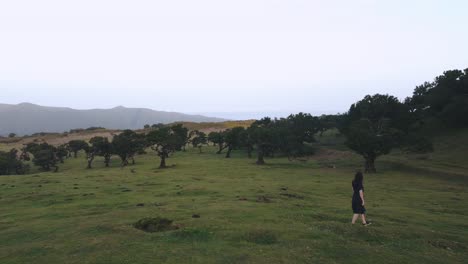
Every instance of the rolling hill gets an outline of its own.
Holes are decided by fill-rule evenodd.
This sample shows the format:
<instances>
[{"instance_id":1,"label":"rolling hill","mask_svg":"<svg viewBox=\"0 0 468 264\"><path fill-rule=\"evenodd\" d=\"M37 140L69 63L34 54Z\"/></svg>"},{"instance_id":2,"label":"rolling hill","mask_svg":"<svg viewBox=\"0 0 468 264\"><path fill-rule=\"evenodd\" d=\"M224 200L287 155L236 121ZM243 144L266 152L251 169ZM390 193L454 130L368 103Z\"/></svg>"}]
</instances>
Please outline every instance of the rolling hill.
<instances>
[{"instance_id":1,"label":"rolling hill","mask_svg":"<svg viewBox=\"0 0 468 264\"><path fill-rule=\"evenodd\" d=\"M221 122L226 120L219 118L215 118L198 115L191 115L174 112L157 111L143 108L128 108L120 106L110 109L101 109L79 110L61 107L49 107L37 105L29 103L22 103L17 105L4 104L0 104L0 135L6 136L9 133L14 133L18 135L22 135L40 132L61 132L76 128L103 127L110 129L136 129L141 128L146 124L165 123L169 123L182 121L187 122Z\"/></svg>"}]
</instances>

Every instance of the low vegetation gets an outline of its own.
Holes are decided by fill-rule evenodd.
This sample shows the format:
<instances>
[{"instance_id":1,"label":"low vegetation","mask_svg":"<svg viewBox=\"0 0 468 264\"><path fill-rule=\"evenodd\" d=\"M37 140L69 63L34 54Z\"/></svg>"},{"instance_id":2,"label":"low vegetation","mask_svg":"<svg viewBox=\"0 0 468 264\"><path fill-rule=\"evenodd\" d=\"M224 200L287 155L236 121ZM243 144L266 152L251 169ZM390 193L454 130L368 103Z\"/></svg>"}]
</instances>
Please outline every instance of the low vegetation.
<instances>
[{"instance_id":1,"label":"low vegetation","mask_svg":"<svg viewBox=\"0 0 468 264\"><path fill-rule=\"evenodd\" d=\"M71 158L65 162L57 173L32 171L29 175L0 177L0 249L0 259L5 263L121 263L130 258L132 263L146 263L155 259L163 263L357 263L463 263L467 257L468 187L468 168L459 168L457 173L439 172L447 166L463 166L468 160L452 163L441 154L427 160L419 160L417 156L410 156L404 159L410 166L395 161L401 154L392 153L376 161L376 165L382 168L378 174L366 176L365 181L368 215L373 222L370 227L351 226L351 182L354 171L361 163L359 156L348 151L344 157L324 146L327 160L322 159L321 149L306 162L290 161L285 157L270 158L265 166L256 166L256 158L249 159L243 150L233 150L230 160L216 153L216 147L207 146L201 155L196 147L174 153L168 163L171 169L160 170L153 153L139 155L135 163L122 168L119 159L112 159L109 167L105 167L103 156L96 157L94 168L86 171L85 152L80 152L77 159ZM168 218L179 229L150 233L136 229L134 224L143 218ZM443 146L435 140L435 154ZM463 134L457 134L452 137L453 142Z\"/></svg>"}]
</instances>

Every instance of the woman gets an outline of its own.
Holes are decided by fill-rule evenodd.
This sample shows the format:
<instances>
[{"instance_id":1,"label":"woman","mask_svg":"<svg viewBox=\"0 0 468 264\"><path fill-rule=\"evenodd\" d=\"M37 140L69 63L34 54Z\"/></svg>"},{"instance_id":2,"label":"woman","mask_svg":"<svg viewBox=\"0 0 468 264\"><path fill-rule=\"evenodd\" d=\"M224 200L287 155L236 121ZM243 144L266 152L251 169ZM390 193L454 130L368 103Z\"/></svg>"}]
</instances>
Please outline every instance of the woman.
<instances>
[{"instance_id":1,"label":"woman","mask_svg":"<svg viewBox=\"0 0 468 264\"><path fill-rule=\"evenodd\" d=\"M362 222L364 226L366 226L370 224L370 223L366 221L365 212L366 214L364 195L363 179L363 175L360 171L355 174L355 178L352 182L353 191L354 191L352 199L352 207L354 215L353 214L352 223L354 225L359 216L361 216Z\"/></svg>"}]
</instances>

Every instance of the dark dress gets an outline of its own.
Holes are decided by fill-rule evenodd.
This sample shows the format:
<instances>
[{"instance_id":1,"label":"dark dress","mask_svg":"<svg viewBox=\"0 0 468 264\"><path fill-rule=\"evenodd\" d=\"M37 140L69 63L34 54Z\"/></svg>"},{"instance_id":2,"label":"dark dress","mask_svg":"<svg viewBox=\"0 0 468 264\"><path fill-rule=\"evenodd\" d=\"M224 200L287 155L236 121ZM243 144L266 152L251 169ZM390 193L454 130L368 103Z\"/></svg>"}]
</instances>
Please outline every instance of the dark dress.
<instances>
[{"instance_id":1,"label":"dark dress","mask_svg":"<svg viewBox=\"0 0 468 264\"><path fill-rule=\"evenodd\" d=\"M364 187L363 187L362 183L355 183L354 181L352 182L353 190L352 205L353 213L356 214L365 214L366 210L364 206L362 204L362 200L360 196L360 190L364 191Z\"/></svg>"}]
</instances>

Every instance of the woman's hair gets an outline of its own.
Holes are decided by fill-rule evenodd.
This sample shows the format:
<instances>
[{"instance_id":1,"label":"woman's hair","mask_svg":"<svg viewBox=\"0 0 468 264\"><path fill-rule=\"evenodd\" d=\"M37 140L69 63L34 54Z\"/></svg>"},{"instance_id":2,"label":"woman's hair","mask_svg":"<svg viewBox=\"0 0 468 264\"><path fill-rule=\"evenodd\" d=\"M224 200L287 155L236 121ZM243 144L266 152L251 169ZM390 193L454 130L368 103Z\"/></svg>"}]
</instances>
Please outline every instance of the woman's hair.
<instances>
[{"instance_id":1,"label":"woman's hair","mask_svg":"<svg viewBox=\"0 0 468 264\"><path fill-rule=\"evenodd\" d=\"M357 171L359 172L356 172L355 177L353 181L353 183L358 183L362 184L363 180L363 175L361 171Z\"/></svg>"}]
</instances>

